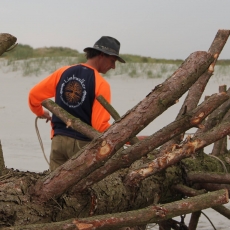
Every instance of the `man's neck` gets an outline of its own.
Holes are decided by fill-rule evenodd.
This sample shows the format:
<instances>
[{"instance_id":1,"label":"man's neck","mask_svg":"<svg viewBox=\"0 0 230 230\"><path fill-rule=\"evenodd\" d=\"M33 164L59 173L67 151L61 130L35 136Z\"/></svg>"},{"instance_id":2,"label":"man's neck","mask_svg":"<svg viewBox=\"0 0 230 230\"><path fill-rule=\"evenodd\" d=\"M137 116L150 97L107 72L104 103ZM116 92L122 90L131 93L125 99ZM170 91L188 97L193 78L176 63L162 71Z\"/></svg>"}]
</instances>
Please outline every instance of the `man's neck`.
<instances>
[{"instance_id":1,"label":"man's neck","mask_svg":"<svg viewBox=\"0 0 230 230\"><path fill-rule=\"evenodd\" d=\"M97 58L91 58L93 59L88 59L86 62L86 64L92 67L98 71L99 69L99 64Z\"/></svg>"}]
</instances>

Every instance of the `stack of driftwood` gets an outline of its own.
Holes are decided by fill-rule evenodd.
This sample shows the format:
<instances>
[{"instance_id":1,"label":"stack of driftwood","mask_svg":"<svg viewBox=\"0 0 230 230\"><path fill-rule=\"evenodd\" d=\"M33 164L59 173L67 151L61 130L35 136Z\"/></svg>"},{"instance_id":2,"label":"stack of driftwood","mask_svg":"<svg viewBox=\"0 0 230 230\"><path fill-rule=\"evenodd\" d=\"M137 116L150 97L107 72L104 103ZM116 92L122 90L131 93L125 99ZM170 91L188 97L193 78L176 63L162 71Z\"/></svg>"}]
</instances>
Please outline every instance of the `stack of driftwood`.
<instances>
[{"instance_id":1,"label":"stack of driftwood","mask_svg":"<svg viewBox=\"0 0 230 230\"><path fill-rule=\"evenodd\" d=\"M206 98L204 102L198 105L203 92L210 78L213 74L216 62L230 34L230 30L219 30L208 51L199 51L192 53L166 81L156 87L141 101L121 118L110 105L100 97L98 99L116 120L104 133L100 133L69 114L51 100L44 101L42 105L60 118L71 128L78 130L92 139L90 143L67 162L52 172L32 173L5 168L3 153L0 151L0 229L56 229L77 229L81 230L96 229L144 229L148 223L159 223L159 229L196 229L202 209L212 208L230 220L230 211L223 204L228 203L230 187L230 155L227 148L227 137L230 133L230 90L225 86L220 86L218 92ZM150 136L140 140L135 136L152 121L170 107L174 105L182 95L187 92L187 96L176 120ZM0 34L0 56L16 43L16 38L9 34ZM182 215L192 213L189 227L171 218ZM213 143L215 143L211 154L204 153L203 148ZM196 134L184 137L185 132L193 127L197 128ZM131 145L125 145L128 141Z\"/></svg>"}]
</instances>

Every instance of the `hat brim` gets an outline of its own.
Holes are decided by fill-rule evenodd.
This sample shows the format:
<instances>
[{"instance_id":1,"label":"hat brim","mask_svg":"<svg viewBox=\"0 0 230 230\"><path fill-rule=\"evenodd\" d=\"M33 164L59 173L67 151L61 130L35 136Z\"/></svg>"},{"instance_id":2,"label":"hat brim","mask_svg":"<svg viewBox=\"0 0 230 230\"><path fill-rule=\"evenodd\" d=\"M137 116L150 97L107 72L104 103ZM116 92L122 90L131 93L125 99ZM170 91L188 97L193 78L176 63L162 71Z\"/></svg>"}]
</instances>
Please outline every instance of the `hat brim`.
<instances>
[{"instance_id":1,"label":"hat brim","mask_svg":"<svg viewBox=\"0 0 230 230\"><path fill-rule=\"evenodd\" d=\"M88 47L83 50L85 52L90 49L92 49L100 51L104 53L112 56L116 56L118 61L122 63L126 63L124 59L123 59L119 56L116 54L115 53L103 50L103 49L91 47Z\"/></svg>"}]
</instances>

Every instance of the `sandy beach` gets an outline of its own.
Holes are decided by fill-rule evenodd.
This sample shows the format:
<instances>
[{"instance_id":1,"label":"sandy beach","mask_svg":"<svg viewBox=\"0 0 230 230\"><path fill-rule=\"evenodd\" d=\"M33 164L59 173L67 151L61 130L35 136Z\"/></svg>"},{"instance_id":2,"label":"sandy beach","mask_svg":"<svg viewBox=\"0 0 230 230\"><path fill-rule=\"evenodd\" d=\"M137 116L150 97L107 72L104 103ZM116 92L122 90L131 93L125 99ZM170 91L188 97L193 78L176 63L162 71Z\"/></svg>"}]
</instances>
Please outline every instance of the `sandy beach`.
<instances>
[{"instance_id":1,"label":"sandy beach","mask_svg":"<svg viewBox=\"0 0 230 230\"><path fill-rule=\"evenodd\" d=\"M28 107L27 98L30 88L46 76L49 73L45 73L39 76L31 76L23 77L20 71L10 72L3 68L0 71L0 90L1 94L0 111L1 122L0 123L0 136L6 167L31 171L39 172L49 169L42 152L35 129L35 116ZM165 79L132 78L125 75L120 75L107 78L112 90L112 104L119 114L123 115L140 101L157 85L163 82ZM178 112L183 101L184 96L180 101L169 109L154 121L139 134L148 135L152 134L169 123L174 120ZM50 143L50 124L45 122L45 120L38 120L38 126L45 150L46 155L49 159ZM211 209L204 210L217 229L230 229L230 221ZM210 95L218 92L219 85L225 84L229 84L225 78L219 79L212 78L203 96ZM202 215L198 229L213 229L207 219ZM209 150L212 147L207 147L207 154ZM227 206L230 208L229 203Z\"/></svg>"}]
</instances>

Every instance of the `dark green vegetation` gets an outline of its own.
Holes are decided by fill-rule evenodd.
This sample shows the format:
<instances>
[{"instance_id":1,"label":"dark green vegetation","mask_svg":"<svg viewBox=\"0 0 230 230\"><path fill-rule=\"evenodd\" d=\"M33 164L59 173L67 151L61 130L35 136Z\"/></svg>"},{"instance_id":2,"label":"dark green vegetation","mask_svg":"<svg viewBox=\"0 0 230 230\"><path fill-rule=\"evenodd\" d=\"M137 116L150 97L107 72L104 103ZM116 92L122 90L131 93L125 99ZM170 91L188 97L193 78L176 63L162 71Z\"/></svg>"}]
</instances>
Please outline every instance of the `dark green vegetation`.
<instances>
[{"instance_id":1,"label":"dark green vegetation","mask_svg":"<svg viewBox=\"0 0 230 230\"><path fill-rule=\"evenodd\" d=\"M5 54L1 57L13 60L23 60L31 58L52 57L76 57L83 61L84 61L85 57L84 53L81 53L76 50L65 47L51 47L37 48L35 49L28 45L26 45L18 44L15 48L8 52L4 53ZM175 64L181 64L183 60L175 60L157 59L149 57L145 57L137 55L123 54L121 54L122 58L124 58L125 59L127 63L154 63Z\"/></svg>"},{"instance_id":2,"label":"dark green vegetation","mask_svg":"<svg viewBox=\"0 0 230 230\"><path fill-rule=\"evenodd\" d=\"M49 47L37 48L35 49L28 45L18 44L15 48L10 51L3 54L1 58L5 58L13 60L22 60L31 58L52 57L77 57L82 63L85 59L84 53L80 53L79 51L69 48L65 47ZM183 61L184 60L176 59L177 60L169 59L159 59L137 55L125 54L121 54L121 57L128 63L152 63L173 64L180 65ZM230 60L218 60L217 64L222 65L230 65Z\"/></svg>"},{"instance_id":3,"label":"dark green vegetation","mask_svg":"<svg viewBox=\"0 0 230 230\"><path fill-rule=\"evenodd\" d=\"M85 60L85 57L83 53L80 53L76 50L71 49L66 47L49 47L37 48L35 49L28 45L26 45L18 44L16 47L8 52L6 52L0 57L2 58L6 58L10 60L23 60L33 58L53 57L77 57L81 59L83 61L84 58Z\"/></svg>"}]
</instances>

